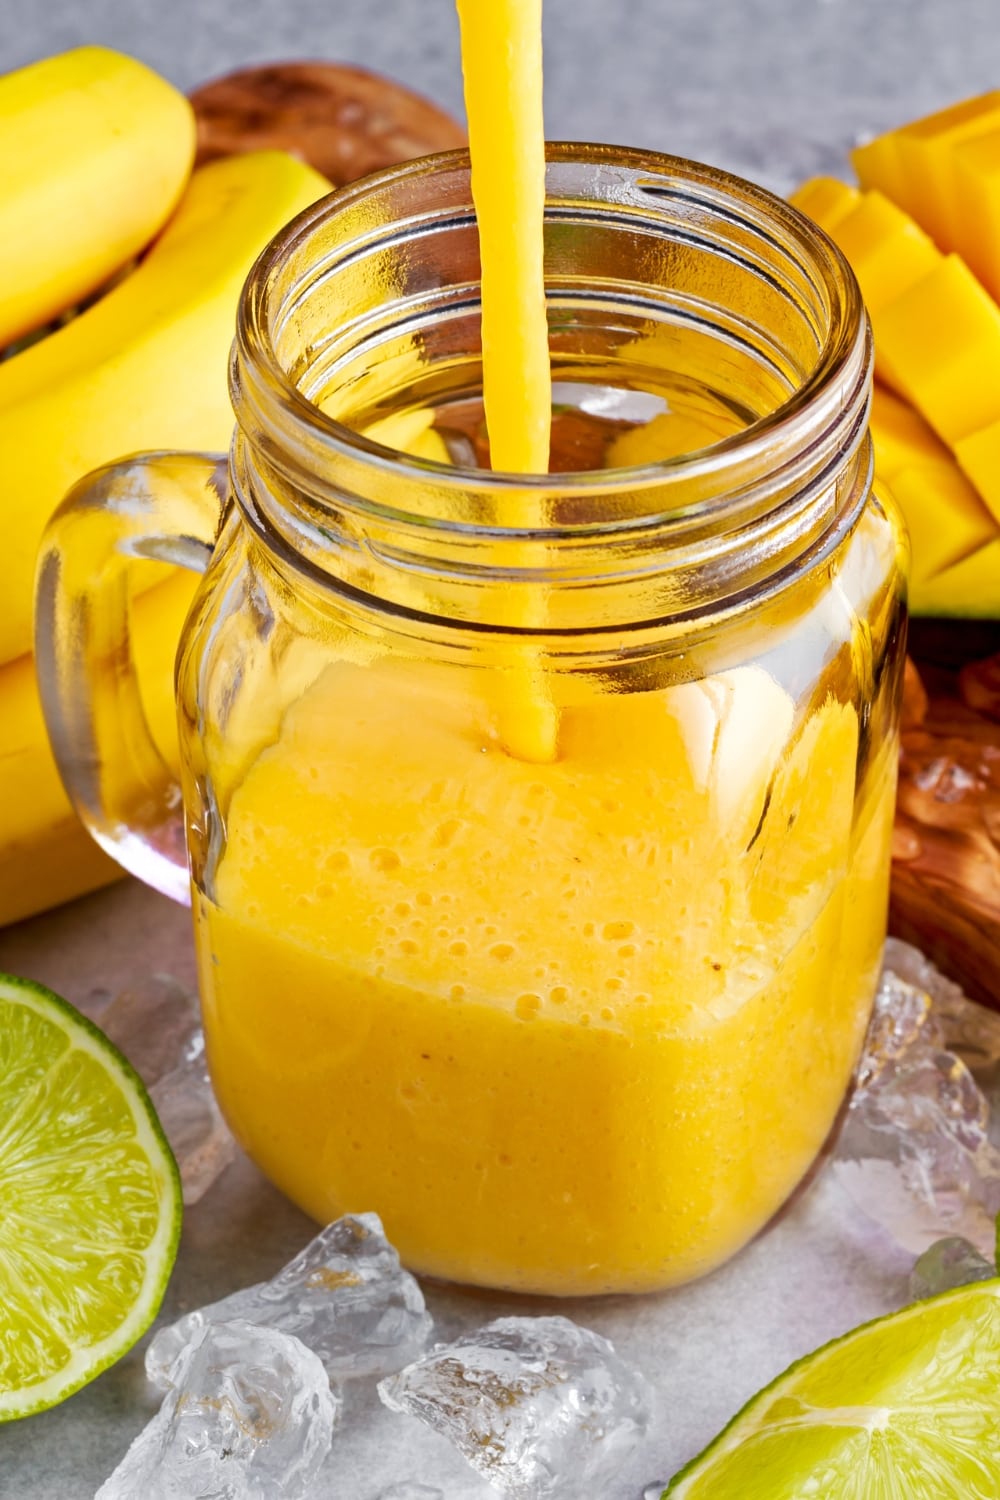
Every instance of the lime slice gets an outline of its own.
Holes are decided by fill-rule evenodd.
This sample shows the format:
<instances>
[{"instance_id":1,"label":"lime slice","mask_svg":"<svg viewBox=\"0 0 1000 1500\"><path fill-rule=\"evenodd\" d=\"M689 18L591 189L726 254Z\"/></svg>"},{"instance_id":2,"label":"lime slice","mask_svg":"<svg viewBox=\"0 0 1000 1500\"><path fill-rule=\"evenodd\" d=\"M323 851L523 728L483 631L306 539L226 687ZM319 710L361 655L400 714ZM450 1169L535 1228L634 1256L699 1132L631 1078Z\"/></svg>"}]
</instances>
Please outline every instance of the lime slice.
<instances>
[{"instance_id":1,"label":"lime slice","mask_svg":"<svg viewBox=\"0 0 1000 1500\"><path fill-rule=\"evenodd\" d=\"M159 1307L177 1250L182 1210L178 1170L140 1078L101 1032L67 1003L39 985L0 974L0 1423L55 1405L122 1356L148 1327Z\"/></svg>"},{"instance_id":2,"label":"lime slice","mask_svg":"<svg viewBox=\"0 0 1000 1500\"><path fill-rule=\"evenodd\" d=\"M1000 1493L1000 1281L987 1281L944 1294L857 1329L798 1362L754 1398L709 1447L672 1481L663 1495L680 1500L884 1500L994 1500Z\"/></svg>"}]
</instances>

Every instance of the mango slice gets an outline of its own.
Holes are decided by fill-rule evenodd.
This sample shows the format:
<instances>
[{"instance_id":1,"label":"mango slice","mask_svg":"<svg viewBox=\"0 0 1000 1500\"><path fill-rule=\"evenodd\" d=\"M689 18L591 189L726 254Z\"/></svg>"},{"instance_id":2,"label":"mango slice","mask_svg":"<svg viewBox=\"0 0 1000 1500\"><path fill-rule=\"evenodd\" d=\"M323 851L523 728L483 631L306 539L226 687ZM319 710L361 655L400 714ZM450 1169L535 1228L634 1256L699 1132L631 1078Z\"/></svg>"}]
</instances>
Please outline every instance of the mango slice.
<instances>
[{"instance_id":1,"label":"mango slice","mask_svg":"<svg viewBox=\"0 0 1000 1500\"><path fill-rule=\"evenodd\" d=\"M996 540L929 579L915 578L911 581L910 606L913 614L959 618L1000 618L1000 540Z\"/></svg>"},{"instance_id":2,"label":"mango slice","mask_svg":"<svg viewBox=\"0 0 1000 1500\"><path fill-rule=\"evenodd\" d=\"M893 373L893 383L915 405L935 430L950 445L1000 418L1000 309L958 256L947 255L935 271L872 316L875 339Z\"/></svg>"},{"instance_id":3,"label":"mango slice","mask_svg":"<svg viewBox=\"0 0 1000 1500\"><path fill-rule=\"evenodd\" d=\"M963 471L972 483L995 518L1000 519L1000 422L996 422L965 438L959 440L955 445L956 457Z\"/></svg>"},{"instance_id":4,"label":"mango slice","mask_svg":"<svg viewBox=\"0 0 1000 1500\"><path fill-rule=\"evenodd\" d=\"M1000 299L1000 127L960 144L954 150L954 174L952 188L955 206L952 248L958 252L994 298Z\"/></svg>"},{"instance_id":5,"label":"mango slice","mask_svg":"<svg viewBox=\"0 0 1000 1500\"><path fill-rule=\"evenodd\" d=\"M811 178L789 196L789 200L795 207L818 223L829 233L834 225L856 206L861 196L857 189L838 179L826 176Z\"/></svg>"},{"instance_id":6,"label":"mango slice","mask_svg":"<svg viewBox=\"0 0 1000 1500\"><path fill-rule=\"evenodd\" d=\"M878 191L874 190L858 195L858 203L827 230L847 257L856 275L870 313L877 311L937 269L943 258L930 239L909 216Z\"/></svg>"},{"instance_id":7,"label":"mango slice","mask_svg":"<svg viewBox=\"0 0 1000 1500\"><path fill-rule=\"evenodd\" d=\"M960 143L1000 127L1000 91L991 91L917 120L887 134L852 154L853 163L863 187L877 187L913 216L944 250L956 249L957 204L953 188L953 153Z\"/></svg>"},{"instance_id":8,"label":"mango slice","mask_svg":"<svg viewBox=\"0 0 1000 1500\"><path fill-rule=\"evenodd\" d=\"M1000 536L1000 528L973 485L957 465L950 452L918 414L899 399L876 387L873 398L871 425L877 475L887 485L904 514L910 532L913 552L912 575L914 583L929 579Z\"/></svg>"}]
</instances>

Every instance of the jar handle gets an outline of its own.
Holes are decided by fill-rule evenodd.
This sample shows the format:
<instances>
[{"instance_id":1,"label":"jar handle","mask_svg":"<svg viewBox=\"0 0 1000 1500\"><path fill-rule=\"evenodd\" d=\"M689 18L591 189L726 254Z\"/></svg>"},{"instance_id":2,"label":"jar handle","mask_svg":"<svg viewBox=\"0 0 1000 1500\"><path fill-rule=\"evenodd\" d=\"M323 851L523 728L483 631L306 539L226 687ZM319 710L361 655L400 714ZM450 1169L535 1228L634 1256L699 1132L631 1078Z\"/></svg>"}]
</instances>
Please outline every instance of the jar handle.
<instances>
[{"instance_id":1,"label":"jar handle","mask_svg":"<svg viewBox=\"0 0 1000 1500\"><path fill-rule=\"evenodd\" d=\"M148 453L98 469L78 483L55 512L44 535L36 575L35 622L36 669L45 720L59 772L75 810L97 843L129 872L180 903L191 903L181 789L154 742L143 706L132 651L128 573L131 559L156 560L204 573L212 552L227 491L226 460L218 455Z\"/></svg>"}]
</instances>

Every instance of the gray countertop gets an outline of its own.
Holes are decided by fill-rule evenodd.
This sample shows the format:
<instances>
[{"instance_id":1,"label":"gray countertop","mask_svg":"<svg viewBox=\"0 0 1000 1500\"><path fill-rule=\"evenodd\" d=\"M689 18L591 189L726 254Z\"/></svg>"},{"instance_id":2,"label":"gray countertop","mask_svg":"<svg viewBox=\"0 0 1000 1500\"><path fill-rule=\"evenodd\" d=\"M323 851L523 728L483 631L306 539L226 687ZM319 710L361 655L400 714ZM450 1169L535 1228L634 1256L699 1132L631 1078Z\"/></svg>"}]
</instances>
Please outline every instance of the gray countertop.
<instances>
[{"instance_id":1,"label":"gray countertop","mask_svg":"<svg viewBox=\"0 0 1000 1500\"><path fill-rule=\"evenodd\" d=\"M623 142L709 159L782 188L813 170L842 170L852 140L1000 82L1000 21L995 0L640 0L613 6L591 0L546 0L548 134ZM660 1386L661 1412L654 1438L605 1500L637 1500L643 1481L669 1476L764 1381L819 1342L902 1301L908 1260L858 1214L822 1176L753 1247L705 1283L667 1296L574 1307L573 1314L612 1335ZM246 61L309 56L340 58L394 74L456 110L460 108L456 26L451 0L394 0L352 5L330 0L52 0L31 7L0 0L0 63L7 67L90 40L133 51L186 87ZM164 969L190 982L193 964L187 914L128 882L0 935L0 968L40 978L87 1009L129 982ZM88 1500L151 1410L137 1352L57 1410L0 1431L1 1500ZM205 1201L189 1213L168 1307L189 1306L275 1271L310 1235L308 1223L240 1158ZM437 1479L452 1500L484 1494L443 1442L377 1412L340 1442L318 1499L371 1500L395 1477ZM509 1300L431 1287L429 1298L443 1330L470 1326L509 1306Z\"/></svg>"},{"instance_id":2,"label":"gray countertop","mask_svg":"<svg viewBox=\"0 0 1000 1500\"><path fill-rule=\"evenodd\" d=\"M842 159L844 149L858 134L871 133L1000 82L1000 17L995 0L624 0L545 0L547 55L547 126L549 137L603 140L697 157L781 184ZM247 61L320 55L359 63L394 75L456 111L462 107L453 0L144 0L52 0L33 5L0 0L0 64L12 67L49 52L94 40L135 53L186 87Z\"/></svg>"}]
</instances>

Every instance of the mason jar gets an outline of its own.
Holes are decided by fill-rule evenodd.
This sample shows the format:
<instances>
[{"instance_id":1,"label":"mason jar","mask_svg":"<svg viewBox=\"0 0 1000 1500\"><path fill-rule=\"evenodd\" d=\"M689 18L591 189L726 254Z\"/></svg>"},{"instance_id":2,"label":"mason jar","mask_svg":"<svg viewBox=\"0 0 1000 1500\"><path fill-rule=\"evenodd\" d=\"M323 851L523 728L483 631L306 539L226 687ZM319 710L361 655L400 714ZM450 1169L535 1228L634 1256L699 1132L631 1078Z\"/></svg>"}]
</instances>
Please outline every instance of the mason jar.
<instances>
[{"instance_id":1,"label":"mason jar","mask_svg":"<svg viewBox=\"0 0 1000 1500\"><path fill-rule=\"evenodd\" d=\"M126 461L83 482L53 519L38 572L38 659L46 712L62 775L93 836L133 873L193 908L208 1055L219 1102L236 1136L265 1173L316 1220L375 1209L410 1268L461 1282L553 1294L647 1291L707 1273L763 1227L808 1171L836 1119L865 1035L885 931L905 621L906 540L895 511L873 491L868 418L872 347L859 292L844 259L812 223L763 190L702 166L646 153L573 144L551 149L546 216L546 276L554 389L552 473L534 477L490 472L482 403L478 241L464 154L430 158L350 186L301 215L263 253L245 287L231 369L236 428L230 460L159 454ZM129 651L129 570L136 557L204 568L177 657L180 786L149 736Z\"/></svg>"}]
</instances>

